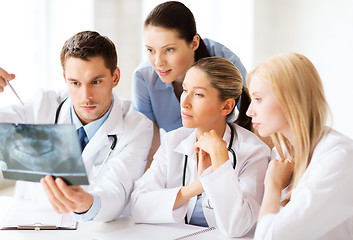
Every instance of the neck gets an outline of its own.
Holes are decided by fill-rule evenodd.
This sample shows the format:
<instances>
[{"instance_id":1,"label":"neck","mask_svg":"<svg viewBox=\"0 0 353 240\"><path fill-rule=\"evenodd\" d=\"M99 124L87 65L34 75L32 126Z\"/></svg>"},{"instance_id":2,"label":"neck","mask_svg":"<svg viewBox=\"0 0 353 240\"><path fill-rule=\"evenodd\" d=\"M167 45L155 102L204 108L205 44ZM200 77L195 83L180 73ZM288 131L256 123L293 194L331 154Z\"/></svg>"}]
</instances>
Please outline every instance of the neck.
<instances>
[{"instance_id":1,"label":"neck","mask_svg":"<svg viewBox=\"0 0 353 240\"><path fill-rule=\"evenodd\" d=\"M295 142L295 137L293 132L289 130L287 131L283 131L281 132L283 136L285 136L289 141L290 143L294 148L295 144L294 146Z\"/></svg>"},{"instance_id":2,"label":"neck","mask_svg":"<svg viewBox=\"0 0 353 240\"><path fill-rule=\"evenodd\" d=\"M210 130L215 130L217 134L220 138L224 138L223 137L226 127L226 123L224 120L224 122L219 124L215 124L211 127L200 127L196 129L196 136L198 140L200 136L207 132L212 131Z\"/></svg>"}]
</instances>

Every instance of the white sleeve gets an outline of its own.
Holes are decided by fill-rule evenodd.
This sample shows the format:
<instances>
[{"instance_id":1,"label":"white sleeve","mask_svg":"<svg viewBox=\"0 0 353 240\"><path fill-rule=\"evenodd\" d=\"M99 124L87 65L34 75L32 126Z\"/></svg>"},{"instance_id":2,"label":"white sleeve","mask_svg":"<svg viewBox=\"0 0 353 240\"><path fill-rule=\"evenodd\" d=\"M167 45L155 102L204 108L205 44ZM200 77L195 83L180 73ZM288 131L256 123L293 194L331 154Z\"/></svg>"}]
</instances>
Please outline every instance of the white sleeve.
<instances>
[{"instance_id":1,"label":"white sleeve","mask_svg":"<svg viewBox=\"0 0 353 240\"><path fill-rule=\"evenodd\" d=\"M239 172L234 170L230 161L225 163L215 171L211 173L204 172L200 179L211 206L213 208L217 226L223 235L230 237L240 237L248 233L256 222L258 215L263 195L264 188L263 183L269 159L270 153L269 149L264 146L260 146L248 156ZM206 170L212 170L210 168Z\"/></svg>"},{"instance_id":2,"label":"white sleeve","mask_svg":"<svg viewBox=\"0 0 353 240\"><path fill-rule=\"evenodd\" d=\"M353 166L352 155L353 151L347 153L346 149L338 147L335 149L328 149L310 164L299 183L296 189L293 190L290 202L276 214L269 214L264 216L258 224L255 234L255 239L315 239L327 233L346 220L353 216L353 184L353 176L352 172Z\"/></svg>"},{"instance_id":3,"label":"white sleeve","mask_svg":"<svg viewBox=\"0 0 353 240\"><path fill-rule=\"evenodd\" d=\"M130 121L129 130L124 137L128 138L128 139L121 151L116 153L109 161L109 168L100 181L91 193L99 195L101 202L101 208L100 210L94 219L94 221L109 221L117 218L122 214L130 199L131 193L133 189L133 184L143 173L146 164L146 160L151 144L153 132L152 126L152 122L146 118L142 119L138 117L137 122Z\"/></svg>"},{"instance_id":4,"label":"white sleeve","mask_svg":"<svg viewBox=\"0 0 353 240\"><path fill-rule=\"evenodd\" d=\"M135 222L140 223L161 223L180 222L184 217L187 210L187 203L175 210L173 208L177 195L181 187L171 188L166 188L167 182L167 165L165 145L162 144L154 156L154 158L150 167L146 172L139 180L135 182L134 190L131 197L131 213Z\"/></svg>"},{"instance_id":5,"label":"white sleeve","mask_svg":"<svg viewBox=\"0 0 353 240\"><path fill-rule=\"evenodd\" d=\"M32 98L24 102L24 105L18 104L11 105L0 108L0 122L5 123L25 123L29 124L54 123L55 119L55 111L57 107L67 94L64 90L60 92L50 91L38 90Z\"/></svg>"}]
</instances>

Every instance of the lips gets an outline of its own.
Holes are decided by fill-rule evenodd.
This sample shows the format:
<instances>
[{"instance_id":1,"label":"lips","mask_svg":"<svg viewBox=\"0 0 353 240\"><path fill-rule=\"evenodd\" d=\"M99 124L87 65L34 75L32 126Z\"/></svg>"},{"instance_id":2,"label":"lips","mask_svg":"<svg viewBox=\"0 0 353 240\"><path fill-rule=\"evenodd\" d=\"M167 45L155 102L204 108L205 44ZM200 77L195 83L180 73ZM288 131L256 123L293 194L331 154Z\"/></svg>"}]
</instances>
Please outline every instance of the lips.
<instances>
[{"instance_id":1,"label":"lips","mask_svg":"<svg viewBox=\"0 0 353 240\"><path fill-rule=\"evenodd\" d=\"M160 76L164 76L163 77L168 75L171 71L171 69L169 70L157 70Z\"/></svg>"},{"instance_id":2,"label":"lips","mask_svg":"<svg viewBox=\"0 0 353 240\"><path fill-rule=\"evenodd\" d=\"M81 109L85 110L86 111L90 111L95 109L97 107L93 105L84 105L80 107L82 108Z\"/></svg>"},{"instance_id":3,"label":"lips","mask_svg":"<svg viewBox=\"0 0 353 240\"><path fill-rule=\"evenodd\" d=\"M254 129L255 127L255 129L261 124L257 123L252 123Z\"/></svg>"},{"instance_id":4,"label":"lips","mask_svg":"<svg viewBox=\"0 0 353 240\"><path fill-rule=\"evenodd\" d=\"M193 116L184 112L181 112L182 117L185 118L192 118Z\"/></svg>"}]
</instances>

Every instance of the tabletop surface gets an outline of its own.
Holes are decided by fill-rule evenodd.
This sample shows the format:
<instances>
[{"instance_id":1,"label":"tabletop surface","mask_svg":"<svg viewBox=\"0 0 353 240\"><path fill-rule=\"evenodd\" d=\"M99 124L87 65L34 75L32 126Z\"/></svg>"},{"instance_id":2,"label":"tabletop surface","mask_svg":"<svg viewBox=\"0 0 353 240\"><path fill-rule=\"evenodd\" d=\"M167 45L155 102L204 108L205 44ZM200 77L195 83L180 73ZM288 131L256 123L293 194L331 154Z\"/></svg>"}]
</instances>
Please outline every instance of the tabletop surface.
<instances>
[{"instance_id":1,"label":"tabletop surface","mask_svg":"<svg viewBox=\"0 0 353 240\"><path fill-rule=\"evenodd\" d=\"M77 230L41 230L37 231L33 230L0 230L0 239L22 240L29 240L33 239L40 240L73 239L77 240L90 239L99 240L122 239L134 240L141 239L175 239L201 231L208 230L206 228L179 223L173 224L135 224L131 218L132 217L124 216L116 220L107 223L103 222L96 222L78 223ZM14 201L13 197L4 196L0 196L0 224L3 222L7 214L13 205ZM202 234L202 238L196 238L201 236L199 233L191 237L182 239L208 239L217 240L230 239L223 237L216 229ZM251 239L251 233L249 237L237 238L238 239Z\"/></svg>"}]
</instances>

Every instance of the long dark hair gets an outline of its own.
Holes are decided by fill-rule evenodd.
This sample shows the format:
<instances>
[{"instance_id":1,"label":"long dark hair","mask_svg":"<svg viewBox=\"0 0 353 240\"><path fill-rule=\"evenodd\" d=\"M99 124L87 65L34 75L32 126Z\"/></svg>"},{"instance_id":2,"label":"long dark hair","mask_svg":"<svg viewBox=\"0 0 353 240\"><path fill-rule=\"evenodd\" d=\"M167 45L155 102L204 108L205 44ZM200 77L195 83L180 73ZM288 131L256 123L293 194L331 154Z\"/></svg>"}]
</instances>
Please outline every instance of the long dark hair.
<instances>
[{"instance_id":1,"label":"long dark hair","mask_svg":"<svg viewBox=\"0 0 353 240\"><path fill-rule=\"evenodd\" d=\"M220 99L224 101L228 99L235 99L236 105L238 102L241 95L240 109L238 117L235 123L251 131L252 129L251 118L246 115L246 112L250 104L251 100L249 95L248 90L243 84L242 76L240 72L232 62L223 58L219 57L206 57L208 58L203 58L193 64L192 67L196 67L206 73L211 84L214 88L218 90ZM228 116L233 115L234 107L233 110Z\"/></svg>"},{"instance_id":2,"label":"long dark hair","mask_svg":"<svg viewBox=\"0 0 353 240\"><path fill-rule=\"evenodd\" d=\"M169 1L160 4L155 7L149 14L146 19L144 25L146 27L150 25L174 30L178 32L178 37L184 40L188 43L191 43L194 37L197 33L196 27L196 23L193 15L191 11L184 4L177 1ZM199 34L200 40L199 46L195 53L194 60L197 61L202 58L210 56L205 44Z\"/></svg>"}]
</instances>

